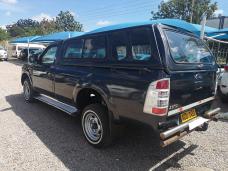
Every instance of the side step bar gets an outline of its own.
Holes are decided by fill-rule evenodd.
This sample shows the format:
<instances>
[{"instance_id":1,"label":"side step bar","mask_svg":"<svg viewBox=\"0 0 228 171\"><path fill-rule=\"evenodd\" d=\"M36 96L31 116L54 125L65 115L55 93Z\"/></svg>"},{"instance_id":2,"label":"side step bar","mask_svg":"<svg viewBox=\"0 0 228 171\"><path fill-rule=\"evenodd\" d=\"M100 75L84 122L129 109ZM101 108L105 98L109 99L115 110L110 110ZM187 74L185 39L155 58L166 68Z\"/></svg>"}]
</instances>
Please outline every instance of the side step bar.
<instances>
[{"instance_id":1,"label":"side step bar","mask_svg":"<svg viewBox=\"0 0 228 171\"><path fill-rule=\"evenodd\" d=\"M75 116L76 113L77 115L77 111L78 111L76 107L66 104L55 99L46 95L40 94L39 96L33 97L36 99L43 102L56 108L70 115Z\"/></svg>"}]
</instances>

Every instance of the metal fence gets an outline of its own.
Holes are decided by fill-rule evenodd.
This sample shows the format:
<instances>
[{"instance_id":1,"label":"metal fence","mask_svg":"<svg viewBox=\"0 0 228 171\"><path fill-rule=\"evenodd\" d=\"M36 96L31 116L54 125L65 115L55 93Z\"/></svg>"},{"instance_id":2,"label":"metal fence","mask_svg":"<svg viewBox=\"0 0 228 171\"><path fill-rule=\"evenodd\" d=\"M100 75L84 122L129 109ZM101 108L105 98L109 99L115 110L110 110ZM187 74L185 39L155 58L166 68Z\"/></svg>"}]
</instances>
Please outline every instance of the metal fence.
<instances>
[{"instance_id":1,"label":"metal fence","mask_svg":"<svg viewBox=\"0 0 228 171\"><path fill-rule=\"evenodd\" d=\"M209 40L207 41L209 42L207 42L209 46L210 49L215 57L218 64L220 65L224 65L228 63L228 42L221 41Z\"/></svg>"}]
</instances>

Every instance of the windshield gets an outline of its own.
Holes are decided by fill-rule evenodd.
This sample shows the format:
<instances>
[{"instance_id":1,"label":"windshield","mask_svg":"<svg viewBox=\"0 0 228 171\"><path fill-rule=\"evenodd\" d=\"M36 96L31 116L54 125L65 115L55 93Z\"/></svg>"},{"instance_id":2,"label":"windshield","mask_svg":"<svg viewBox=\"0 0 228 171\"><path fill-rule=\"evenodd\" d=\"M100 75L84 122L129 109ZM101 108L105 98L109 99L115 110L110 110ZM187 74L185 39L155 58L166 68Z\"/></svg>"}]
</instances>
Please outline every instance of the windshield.
<instances>
[{"instance_id":1,"label":"windshield","mask_svg":"<svg viewBox=\"0 0 228 171\"><path fill-rule=\"evenodd\" d=\"M211 63L213 62L213 58L207 47L205 45L201 40L191 36L172 31L165 31L168 41L170 47L170 51L173 59L176 63Z\"/></svg>"}]
</instances>

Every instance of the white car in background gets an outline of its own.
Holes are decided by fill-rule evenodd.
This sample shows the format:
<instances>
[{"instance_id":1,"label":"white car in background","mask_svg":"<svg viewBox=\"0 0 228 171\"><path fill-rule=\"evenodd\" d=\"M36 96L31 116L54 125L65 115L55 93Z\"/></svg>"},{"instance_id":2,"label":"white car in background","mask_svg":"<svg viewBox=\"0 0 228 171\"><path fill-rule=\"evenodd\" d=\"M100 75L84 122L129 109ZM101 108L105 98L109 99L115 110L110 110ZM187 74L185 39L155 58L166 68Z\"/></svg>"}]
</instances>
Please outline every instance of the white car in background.
<instances>
[{"instance_id":1,"label":"white car in background","mask_svg":"<svg viewBox=\"0 0 228 171\"><path fill-rule=\"evenodd\" d=\"M228 101L228 65L227 65L225 66L224 67L224 71L220 73L222 74L219 75L218 82L218 93L222 101Z\"/></svg>"},{"instance_id":2,"label":"white car in background","mask_svg":"<svg viewBox=\"0 0 228 171\"><path fill-rule=\"evenodd\" d=\"M30 48L43 48L41 49L47 48L43 45L39 44L35 44L21 43L12 43L14 44L10 44L9 47L11 56L14 57L19 58L21 50L22 50L29 47Z\"/></svg>"},{"instance_id":3,"label":"white car in background","mask_svg":"<svg viewBox=\"0 0 228 171\"><path fill-rule=\"evenodd\" d=\"M1 46L0 47L0 60L2 60L7 61L8 59L7 51Z\"/></svg>"}]
</instances>

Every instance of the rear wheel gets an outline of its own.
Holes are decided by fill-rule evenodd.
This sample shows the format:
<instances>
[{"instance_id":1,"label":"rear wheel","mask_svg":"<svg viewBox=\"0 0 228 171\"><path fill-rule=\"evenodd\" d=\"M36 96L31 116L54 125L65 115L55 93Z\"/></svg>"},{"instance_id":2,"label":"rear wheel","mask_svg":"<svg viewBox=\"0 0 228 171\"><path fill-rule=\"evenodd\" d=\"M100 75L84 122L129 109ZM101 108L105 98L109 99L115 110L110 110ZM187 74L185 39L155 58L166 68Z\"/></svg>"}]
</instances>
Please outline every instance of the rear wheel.
<instances>
[{"instance_id":1,"label":"rear wheel","mask_svg":"<svg viewBox=\"0 0 228 171\"><path fill-rule=\"evenodd\" d=\"M110 128L107 110L106 108L99 104L91 104L84 109L82 114L82 118L81 123L82 121L82 127L84 135L87 141L93 146L97 148L100 148L105 147L111 144L112 139L110 131Z\"/></svg>"},{"instance_id":2,"label":"rear wheel","mask_svg":"<svg viewBox=\"0 0 228 171\"><path fill-rule=\"evenodd\" d=\"M32 102L33 100L33 90L29 79L27 78L26 78L23 83L23 90L24 98L26 102Z\"/></svg>"}]
</instances>

